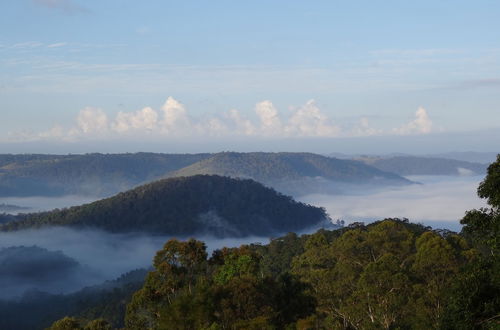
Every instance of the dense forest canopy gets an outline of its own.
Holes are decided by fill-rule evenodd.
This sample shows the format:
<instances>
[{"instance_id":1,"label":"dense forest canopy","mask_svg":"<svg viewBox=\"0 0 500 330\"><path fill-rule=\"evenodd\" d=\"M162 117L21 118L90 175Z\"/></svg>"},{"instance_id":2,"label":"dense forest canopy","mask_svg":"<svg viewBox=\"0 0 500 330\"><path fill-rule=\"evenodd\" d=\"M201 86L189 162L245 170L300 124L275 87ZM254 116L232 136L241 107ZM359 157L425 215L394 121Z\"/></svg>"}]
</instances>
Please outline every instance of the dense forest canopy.
<instances>
[{"instance_id":1,"label":"dense forest canopy","mask_svg":"<svg viewBox=\"0 0 500 330\"><path fill-rule=\"evenodd\" d=\"M99 201L84 205L48 212L20 215L17 221L10 221L0 225L0 231L7 231L50 226L64 226L97 228L113 232L143 232L184 236L205 234L223 237L227 236L238 237L255 235L268 236L289 231L299 231L318 224L329 219L324 209L297 202L290 197L283 195L252 180L234 179L226 177L203 175L164 179Z\"/></svg>"},{"instance_id":2,"label":"dense forest canopy","mask_svg":"<svg viewBox=\"0 0 500 330\"><path fill-rule=\"evenodd\" d=\"M487 199L490 209L470 210L462 220L464 227L460 234L409 223L407 220L387 219L367 225L356 223L336 231L321 230L314 234L299 236L292 233L273 240L268 245L245 245L238 248L226 248L214 251L209 258L204 243L193 239L187 241L169 240L153 259L154 269L147 276L142 288L135 293L127 307L124 328L132 329L498 329L500 325L500 267L499 251L500 157L489 167L487 176L478 189L479 196ZM55 322L51 329L81 329L97 321L103 326L110 326L107 321L68 317Z\"/></svg>"}]
</instances>

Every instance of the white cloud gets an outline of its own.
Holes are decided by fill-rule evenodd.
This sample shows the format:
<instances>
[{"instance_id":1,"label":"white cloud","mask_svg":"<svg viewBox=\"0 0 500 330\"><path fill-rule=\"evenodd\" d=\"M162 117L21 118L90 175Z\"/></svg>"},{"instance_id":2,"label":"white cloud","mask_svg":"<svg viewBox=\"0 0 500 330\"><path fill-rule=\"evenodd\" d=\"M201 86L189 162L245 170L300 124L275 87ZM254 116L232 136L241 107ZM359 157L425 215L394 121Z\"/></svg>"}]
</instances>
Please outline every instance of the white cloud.
<instances>
[{"instance_id":1,"label":"white cloud","mask_svg":"<svg viewBox=\"0 0 500 330\"><path fill-rule=\"evenodd\" d=\"M317 107L314 100L310 100L305 105L301 107L291 116L285 129L287 135L296 136L309 136L332 137L339 136L341 132L341 128L333 124L329 118Z\"/></svg>"},{"instance_id":2,"label":"white cloud","mask_svg":"<svg viewBox=\"0 0 500 330\"><path fill-rule=\"evenodd\" d=\"M234 123L236 126L236 132L239 132L240 134L247 135L251 135L255 134L256 130L255 126L253 125L251 121L247 119L242 117L238 110L234 109L231 109L228 116Z\"/></svg>"},{"instance_id":3,"label":"white cloud","mask_svg":"<svg viewBox=\"0 0 500 330\"><path fill-rule=\"evenodd\" d=\"M63 42L58 42L60 43L55 43L47 45L47 48L57 48L62 47L67 45L67 43Z\"/></svg>"},{"instance_id":4,"label":"white cloud","mask_svg":"<svg viewBox=\"0 0 500 330\"><path fill-rule=\"evenodd\" d=\"M164 115L163 120L161 123L163 130L167 133L178 135L191 135L193 127L185 106L170 96L167 99L162 108Z\"/></svg>"},{"instance_id":5,"label":"white cloud","mask_svg":"<svg viewBox=\"0 0 500 330\"><path fill-rule=\"evenodd\" d=\"M421 107L416 111L414 120L400 127L393 130L394 133L402 135L417 134L426 134L431 133L433 124L427 113L427 111Z\"/></svg>"},{"instance_id":6,"label":"white cloud","mask_svg":"<svg viewBox=\"0 0 500 330\"><path fill-rule=\"evenodd\" d=\"M84 133L102 133L108 130L108 119L106 114L100 109L89 107L87 107L79 112L77 119L77 124L79 129Z\"/></svg>"},{"instance_id":7,"label":"white cloud","mask_svg":"<svg viewBox=\"0 0 500 330\"><path fill-rule=\"evenodd\" d=\"M224 136L232 133L231 132L230 130L227 126L221 119L217 118L209 118L206 122L205 126L200 127L199 129L206 132L208 135L215 136Z\"/></svg>"},{"instance_id":8,"label":"white cloud","mask_svg":"<svg viewBox=\"0 0 500 330\"><path fill-rule=\"evenodd\" d=\"M63 127L59 125L55 125L53 128L45 132L40 133L39 136L41 138L64 138L65 134L64 128Z\"/></svg>"},{"instance_id":9,"label":"white cloud","mask_svg":"<svg viewBox=\"0 0 500 330\"><path fill-rule=\"evenodd\" d=\"M282 130L282 126L280 118L277 110L271 102L266 100L256 104L255 111L260 121L260 125L261 131L264 135L279 135Z\"/></svg>"},{"instance_id":10,"label":"white cloud","mask_svg":"<svg viewBox=\"0 0 500 330\"><path fill-rule=\"evenodd\" d=\"M384 133L382 129L377 129L373 127L371 127L368 118L364 117L361 117L359 121L358 125L353 128L352 131L351 135L354 136L372 136L381 135Z\"/></svg>"},{"instance_id":11,"label":"white cloud","mask_svg":"<svg viewBox=\"0 0 500 330\"><path fill-rule=\"evenodd\" d=\"M158 115L156 111L149 107L146 107L141 110L134 113L119 112L115 120L111 126L113 130L119 133L126 132L132 130L141 130L152 131L157 128L158 119Z\"/></svg>"},{"instance_id":12,"label":"white cloud","mask_svg":"<svg viewBox=\"0 0 500 330\"><path fill-rule=\"evenodd\" d=\"M13 44L10 48L15 49L31 49L40 47L44 45L43 43L35 41L28 41L30 42L25 42Z\"/></svg>"},{"instance_id":13,"label":"white cloud","mask_svg":"<svg viewBox=\"0 0 500 330\"><path fill-rule=\"evenodd\" d=\"M77 116L76 123L73 127L67 127L55 126L51 129L40 133L26 132L9 133L10 141L31 141L57 138L63 140L71 141L89 138L118 137L125 134L132 134L137 137L143 135L161 138L166 136L173 137L188 137L192 138L249 136L260 137L284 138L291 137L320 137L325 138L394 135L427 134L432 132L432 123L425 109L419 108L415 114L415 119L397 128L387 129L382 129L371 126L367 118L363 117L359 119L359 123L353 127L344 127L336 123L312 100L299 107L292 109L288 116L281 115L271 101L267 100L257 103L255 107L255 114L254 118L248 118L236 109L232 109L220 116L215 115L191 116L184 104L169 96L159 111L149 107L133 112L120 111L114 118L110 118L102 109L87 107L81 110Z\"/></svg>"}]
</instances>

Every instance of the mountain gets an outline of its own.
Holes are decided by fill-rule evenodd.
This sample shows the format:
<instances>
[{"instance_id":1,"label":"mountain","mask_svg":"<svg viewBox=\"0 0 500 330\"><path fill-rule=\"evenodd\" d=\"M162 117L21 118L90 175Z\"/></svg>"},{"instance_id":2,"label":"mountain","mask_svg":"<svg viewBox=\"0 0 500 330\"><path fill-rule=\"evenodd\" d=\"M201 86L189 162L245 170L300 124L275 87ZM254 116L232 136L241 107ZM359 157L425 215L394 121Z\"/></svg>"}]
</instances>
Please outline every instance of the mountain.
<instances>
[{"instance_id":1,"label":"mountain","mask_svg":"<svg viewBox=\"0 0 500 330\"><path fill-rule=\"evenodd\" d=\"M395 174L386 172L357 161L332 158L310 153L265 153L261 152L247 153L223 152L199 161L186 167L168 174L169 177L203 174L213 174L233 177L250 178L263 183L287 194L298 195L313 192L318 192L323 189L335 189L347 184L376 184L380 185L387 184L408 184L412 182ZM332 185L333 181L337 185Z\"/></svg>"},{"instance_id":2,"label":"mountain","mask_svg":"<svg viewBox=\"0 0 500 330\"><path fill-rule=\"evenodd\" d=\"M0 155L0 197L5 196L58 196L71 194L97 196L109 196L141 184L152 181L171 171L176 170L210 156L210 154L166 154L150 153L118 154L97 154L71 155L38 155L34 154L22 155L12 155L8 154Z\"/></svg>"},{"instance_id":3,"label":"mountain","mask_svg":"<svg viewBox=\"0 0 500 330\"><path fill-rule=\"evenodd\" d=\"M374 183L378 185L389 184L409 184L407 180L391 173L384 172L359 162L332 158L310 153L242 153L226 152L215 154L167 154L153 153L58 155L39 155L35 154L21 155L0 155L0 197L54 196L73 195L106 197L161 178L193 175L198 174L214 174L235 177L252 178L287 194L299 195L303 192L319 192L323 189L339 189L340 184L357 184ZM332 188L331 181L337 182L336 187Z\"/></svg>"},{"instance_id":4,"label":"mountain","mask_svg":"<svg viewBox=\"0 0 500 330\"><path fill-rule=\"evenodd\" d=\"M49 251L43 248L36 246L13 246L0 249L0 285L3 289L0 293L0 299L4 299L19 296L27 290L35 288L40 288L44 290L60 292L74 284L67 280L62 285L61 280L79 276L88 275L85 268L81 267L77 261L65 255L59 251Z\"/></svg>"},{"instance_id":5,"label":"mountain","mask_svg":"<svg viewBox=\"0 0 500 330\"><path fill-rule=\"evenodd\" d=\"M144 185L112 197L84 205L61 210L23 215L19 215L17 220L0 225L0 231L6 231L53 226L91 227L113 232L147 232L155 234L163 234L184 236L209 234L221 237L226 236L239 237L255 235L269 236L275 233L301 230L320 223L328 218L324 209L296 202L291 197L285 196L252 180L234 179L226 177L203 175L165 179Z\"/></svg>"},{"instance_id":6,"label":"mountain","mask_svg":"<svg viewBox=\"0 0 500 330\"><path fill-rule=\"evenodd\" d=\"M476 163L489 164L495 161L497 156L498 152L476 152L470 151L468 152L452 152L437 154L429 155L429 157L451 159L471 162Z\"/></svg>"},{"instance_id":7,"label":"mountain","mask_svg":"<svg viewBox=\"0 0 500 330\"><path fill-rule=\"evenodd\" d=\"M483 164L449 159L411 156L388 157L387 158L377 157L360 157L358 160L384 171L392 172L401 175L478 175L485 174L486 172L487 165Z\"/></svg>"}]
</instances>

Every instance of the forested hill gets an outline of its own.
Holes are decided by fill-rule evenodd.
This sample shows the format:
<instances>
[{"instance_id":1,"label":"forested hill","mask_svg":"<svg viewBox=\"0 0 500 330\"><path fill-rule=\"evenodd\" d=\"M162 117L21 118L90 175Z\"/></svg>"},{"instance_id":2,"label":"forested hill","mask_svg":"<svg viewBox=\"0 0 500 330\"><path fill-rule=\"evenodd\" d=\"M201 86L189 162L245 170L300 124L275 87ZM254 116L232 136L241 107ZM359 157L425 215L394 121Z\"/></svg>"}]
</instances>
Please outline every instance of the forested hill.
<instances>
[{"instance_id":1,"label":"forested hill","mask_svg":"<svg viewBox=\"0 0 500 330\"><path fill-rule=\"evenodd\" d=\"M184 168L169 174L171 176L184 176L200 174L214 174L227 176L252 178L260 182L267 183L278 181L295 180L320 177L331 181L350 183L365 183L369 181L390 181L394 183L406 184L411 182L395 174L385 172L357 161L337 159L310 153L265 153L261 152L247 153L224 152L216 154L211 157L201 160Z\"/></svg>"},{"instance_id":2,"label":"forested hill","mask_svg":"<svg viewBox=\"0 0 500 330\"><path fill-rule=\"evenodd\" d=\"M233 179L226 177L202 175L188 177L171 178L144 185L112 197L88 204L55 211L24 215L18 220L1 225L0 230L5 231L52 226L92 227L114 232L144 232L184 236L203 234L238 237L256 235L263 235L267 236L282 232L299 231L328 219L324 209L296 202L291 197L285 196L252 180Z\"/></svg>"},{"instance_id":3,"label":"forested hill","mask_svg":"<svg viewBox=\"0 0 500 330\"><path fill-rule=\"evenodd\" d=\"M12 155L8 154L0 155L0 196L54 196L72 194L100 196L108 196L156 179L171 171L176 170L210 156L212 154L169 154L147 153L107 154L97 154L71 155L39 155L35 154L19 155Z\"/></svg>"},{"instance_id":4,"label":"forested hill","mask_svg":"<svg viewBox=\"0 0 500 330\"><path fill-rule=\"evenodd\" d=\"M292 191L274 183L301 181L297 186L301 190L305 189L304 181L319 177L332 181L357 184L371 182L378 184L406 184L410 182L397 175L385 172L360 162L336 159L309 153L226 153L214 154L170 154L148 153L61 155L0 155L0 197L13 196L59 196L71 194L106 197L161 178L202 174L213 174L237 177L252 178L287 193ZM319 184L313 179L310 186L316 188Z\"/></svg>"},{"instance_id":5,"label":"forested hill","mask_svg":"<svg viewBox=\"0 0 500 330\"><path fill-rule=\"evenodd\" d=\"M399 156L386 158L380 157L360 157L356 159L369 165L384 171L395 173L401 175L481 175L486 173L487 164L483 164L457 160L440 158L408 156Z\"/></svg>"}]
</instances>

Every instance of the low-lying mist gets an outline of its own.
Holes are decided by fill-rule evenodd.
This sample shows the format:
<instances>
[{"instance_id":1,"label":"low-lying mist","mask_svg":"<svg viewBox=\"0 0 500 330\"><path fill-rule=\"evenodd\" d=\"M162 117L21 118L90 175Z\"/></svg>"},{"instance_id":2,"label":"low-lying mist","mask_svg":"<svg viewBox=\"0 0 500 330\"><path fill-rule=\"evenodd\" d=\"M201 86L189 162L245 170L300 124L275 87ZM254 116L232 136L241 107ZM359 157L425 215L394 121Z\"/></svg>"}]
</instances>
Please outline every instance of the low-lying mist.
<instances>
[{"instance_id":1,"label":"low-lying mist","mask_svg":"<svg viewBox=\"0 0 500 330\"><path fill-rule=\"evenodd\" d=\"M28 213L52 210L58 208L63 208L80 205L92 202L101 199L98 197L71 195L64 195L66 196L54 197L44 197L40 196L28 197L0 197L0 204L19 206L19 209L5 210L3 212L14 214L21 213Z\"/></svg>"},{"instance_id":2,"label":"low-lying mist","mask_svg":"<svg viewBox=\"0 0 500 330\"><path fill-rule=\"evenodd\" d=\"M72 259L79 264L77 268L73 268L68 271L54 271L50 273L50 278L46 278L42 281L36 273L40 271L36 265L40 263L40 258L34 255L31 261L24 253L22 268L33 264L31 282L29 276L2 276L0 272L0 284L7 289L0 291L0 299L10 299L23 294L26 290L35 289L52 293L69 293L86 286L95 285L118 277L122 274L134 269L150 267L155 254L171 236L152 236L141 233L119 234L114 234L98 230L79 230L68 228L57 227L35 230L28 230L4 233L0 233L0 250L4 248L24 246L30 248L34 246L42 248L52 252L60 251L64 256ZM266 243L270 238L258 237L235 238L219 239L204 236L195 238L205 241L209 253L216 249L226 246L231 247L257 242ZM6 274L17 274L16 270L21 266L17 265L11 265L17 269L6 269ZM188 239L185 237L177 237L181 239ZM5 269L6 265L0 265ZM67 262L66 258L62 261Z\"/></svg>"},{"instance_id":3,"label":"low-lying mist","mask_svg":"<svg viewBox=\"0 0 500 330\"><path fill-rule=\"evenodd\" d=\"M171 236L153 236L142 233L114 234L98 230L82 230L61 227L0 233L0 250L4 248L25 246L24 250L12 250L8 252L23 251L21 264L14 264L0 256L0 284L4 289L0 291L0 299L10 299L20 296L27 290L35 289L52 293L68 293L115 278L131 270L150 267L155 254ZM459 221L467 210L484 206L485 202L477 197L476 192L479 182L484 178L479 176L459 177L420 176L407 178L420 184L387 187L373 186L364 186L352 189L341 194L311 194L302 196L296 199L313 205L325 207L333 220L342 219L348 223L356 221L370 222L390 217L408 218L413 222L423 223L436 228L443 228L460 231ZM75 205L91 201L94 199L75 196L66 196L62 198L3 198L0 202L30 207L34 210ZM270 237L255 237L219 239L201 234L195 237L206 242L209 253L224 246L232 247L255 242L267 243ZM60 261L73 265L68 269L58 269L55 263L55 271L45 273L43 278L37 274L45 261L55 262L53 256ZM320 224L301 233L310 233L327 224ZM34 246L47 250L40 252L30 248ZM189 237L177 237L184 240ZM34 254L30 260L30 253ZM21 270L23 276L18 275Z\"/></svg>"},{"instance_id":4,"label":"low-lying mist","mask_svg":"<svg viewBox=\"0 0 500 330\"><path fill-rule=\"evenodd\" d=\"M369 222L391 217L408 218L411 222L422 223L437 228L442 228L459 231L462 226L458 223L467 210L483 207L487 204L476 195L477 188L484 176L463 176L459 177L445 176L412 176L407 178L420 184L386 187L382 189L369 189L365 190L355 189L342 195L312 194L301 196L298 200L317 206L325 207L332 219L342 219L349 223L358 221Z\"/></svg>"}]
</instances>

